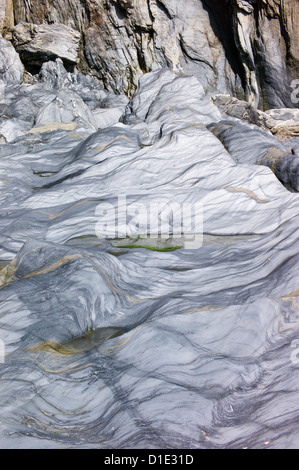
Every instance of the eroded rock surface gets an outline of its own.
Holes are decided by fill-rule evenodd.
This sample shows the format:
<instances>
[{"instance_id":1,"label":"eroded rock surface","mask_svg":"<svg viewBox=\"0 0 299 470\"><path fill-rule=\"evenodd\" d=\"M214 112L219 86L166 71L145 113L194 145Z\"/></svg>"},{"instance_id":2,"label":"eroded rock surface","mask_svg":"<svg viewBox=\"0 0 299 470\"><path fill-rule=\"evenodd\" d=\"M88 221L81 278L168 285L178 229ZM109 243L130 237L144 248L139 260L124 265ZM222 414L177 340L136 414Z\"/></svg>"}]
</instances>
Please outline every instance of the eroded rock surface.
<instances>
[{"instance_id":1,"label":"eroded rock surface","mask_svg":"<svg viewBox=\"0 0 299 470\"><path fill-rule=\"evenodd\" d=\"M299 76L298 26L299 6L296 0L243 1L237 0L220 1L216 0L187 0L183 2L171 0L149 0L145 2L138 0L87 0L83 2L78 0L47 2L25 2L21 0L14 0L14 14L16 23L25 22L38 24L45 23L62 23L82 34L82 47L79 52L81 69L95 74L109 90L125 93L133 97L138 85L138 80L144 73L166 66L175 71L195 75L202 83L206 91L230 94L247 101L262 109L299 106L291 100L291 82Z\"/></svg>"},{"instance_id":2,"label":"eroded rock surface","mask_svg":"<svg viewBox=\"0 0 299 470\"><path fill-rule=\"evenodd\" d=\"M2 38L0 44L0 271L0 448L187 448L298 448L298 357L299 165L298 110L290 107L290 80L297 74L297 1L246 1L106 0L32 1L14 0L14 18L30 35L38 30L72 29L78 39L72 62L82 69L68 70L63 47L55 52L44 43L41 50L31 50L25 65L35 58L33 75L25 71L16 51ZM7 26L7 7L0 18Z\"/></svg>"},{"instance_id":3,"label":"eroded rock surface","mask_svg":"<svg viewBox=\"0 0 299 470\"><path fill-rule=\"evenodd\" d=\"M12 121L30 128L0 144L0 261L3 268L0 272L0 447L99 448L298 448L298 280L299 214L298 193L290 191L278 180L288 178L288 184L298 184L298 158L288 148L296 149L296 137L286 142L253 124L223 114L207 96L197 78L173 73L168 68L144 75L134 99L125 105L125 98L111 94L99 87L96 81L77 72L67 74L60 61L45 64L35 84L7 84L1 105L3 122L9 127ZM97 130L89 117L114 110L122 104L123 115ZM276 169L268 163L273 156ZM66 102L64 110L59 100Z\"/></svg>"},{"instance_id":4,"label":"eroded rock surface","mask_svg":"<svg viewBox=\"0 0 299 470\"><path fill-rule=\"evenodd\" d=\"M17 83L22 81L24 73L24 67L18 55L12 45L7 41L4 38L0 37L0 80L1 80L7 83Z\"/></svg>"},{"instance_id":5,"label":"eroded rock surface","mask_svg":"<svg viewBox=\"0 0 299 470\"><path fill-rule=\"evenodd\" d=\"M247 101L240 100L230 95L213 95L212 100L225 115L242 120L255 125L265 130L269 130L280 140L287 140L293 137L299 137L299 130L298 126L299 122L299 113L298 109L286 108L273 109L263 112Z\"/></svg>"}]
</instances>

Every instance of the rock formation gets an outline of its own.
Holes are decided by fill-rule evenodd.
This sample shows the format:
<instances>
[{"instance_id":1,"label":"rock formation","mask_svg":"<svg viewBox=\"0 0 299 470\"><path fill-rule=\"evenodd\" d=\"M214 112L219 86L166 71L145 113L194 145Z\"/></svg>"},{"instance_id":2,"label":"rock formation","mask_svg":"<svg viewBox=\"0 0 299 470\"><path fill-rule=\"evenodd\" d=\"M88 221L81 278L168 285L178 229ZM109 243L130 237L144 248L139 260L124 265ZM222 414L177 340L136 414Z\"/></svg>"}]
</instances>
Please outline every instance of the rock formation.
<instances>
[{"instance_id":1,"label":"rock formation","mask_svg":"<svg viewBox=\"0 0 299 470\"><path fill-rule=\"evenodd\" d=\"M33 73L39 73L42 63L54 60L59 57L63 61L66 66L76 66L79 47L80 33L60 24L48 25L36 25L29 23L19 23L13 30L13 44L21 59L27 65L27 70Z\"/></svg>"},{"instance_id":2,"label":"rock formation","mask_svg":"<svg viewBox=\"0 0 299 470\"><path fill-rule=\"evenodd\" d=\"M298 22L299 6L297 0L223 0L187 0L183 2L172 0L87 0L83 3L79 0L58 0L54 2L13 0L15 24L27 22L33 25L26 28L48 27L55 28L57 24L63 24L81 34L81 47L79 53L81 71L88 71L98 77L108 90L133 96L138 86L138 80L144 73L166 66L177 72L195 75L203 85L206 92L229 93L262 109L298 106L291 101L291 82L299 76Z\"/></svg>"},{"instance_id":3,"label":"rock formation","mask_svg":"<svg viewBox=\"0 0 299 470\"><path fill-rule=\"evenodd\" d=\"M11 23L11 1L2 2L0 50L0 448L192 449L205 448L298 448L298 377L299 351L298 315L299 179L299 119L294 86L298 71L297 14L298 2L290 0L185 0L104 0L13 0L15 25Z\"/></svg>"},{"instance_id":4,"label":"rock formation","mask_svg":"<svg viewBox=\"0 0 299 470\"><path fill-rule=\"evenodd\" d=\"M12 45L7 41L0 36L0 79L7 83L16 82L20 83L23 79L24 71L24 67L18 55Z\"/></svg>"},{"instance_id":5,"label":"rock formation","mask_svg":"<svg viewBox=\"0 0 299 470\"><path fill-rule=\"evenodd\" d=\"M133 100L104 91L96 80L77 71L67 73L61 60L45 63L35 83L7 82L1 102L0 187L1 232L0 237L0 375L0 447L109 448L298 448L298 431L295 424L298 414L297 360L298 310L298 219L299 159L296 148L297 138L280 141L268 131L225 113L211 101L196 77L175 74L167 68L143 75ZM293 187L287 190L278 179ZM271 120L283 116L272 112Z\"/></svg>"}]
</instances>

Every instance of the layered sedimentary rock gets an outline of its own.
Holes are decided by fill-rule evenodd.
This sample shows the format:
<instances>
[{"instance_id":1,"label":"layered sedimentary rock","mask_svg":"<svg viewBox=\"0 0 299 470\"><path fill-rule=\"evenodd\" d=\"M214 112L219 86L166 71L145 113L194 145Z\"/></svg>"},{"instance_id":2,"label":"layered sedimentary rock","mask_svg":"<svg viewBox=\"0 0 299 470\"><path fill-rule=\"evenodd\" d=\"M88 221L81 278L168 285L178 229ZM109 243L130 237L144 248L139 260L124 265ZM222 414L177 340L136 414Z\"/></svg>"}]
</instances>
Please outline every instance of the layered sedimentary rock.
<instances>
[{"instance_id":1,"label":"layered sedimentary rock","mask_svg":"<svg viewBox=\"0 0 299 470\"><path fill-rule=\"evenodd\" d=\"M242 1L238 0L187 0L183 2L171 0L149 0L145 2L138 0L87 0L83 2L78 0L47 2L26 2L22 0L13 0L15 24L24 22L36 24L63 24L81 33L80 66L82 70L89 71L98 77L107 89L133 96L143 73L167 66L175 71L195 75L202 83L206 91L232 94L262 109L299 106L291 100L291 82L299 76L298 24L299 8L297 0Z\"/></svg>"},{"instance_id":2,"label":"layered sedimentary rock","mask_svg":"<svg viewBox=\"0 0 299 470\"><path fill-rule=\"evenodd\" d=\"M288 184L298 185L298 160L288 160L297 153L298 139L280 141L268 131L224 113L206 95L200 82L194 77L172 73L168 68L144 75L133 100L107 93L90 77L65 71L60 61L44 64L37 84L7 84L1 105L2 117L10 127L13 119L28 126L21 135L0 144L0 261L5 265L0 272L0 447L129 448L298 448L298 425L298 234L299 207L297 193L287 190L263 158L269 150L288 155L283 175L297 175ZM97 130L94 126L100 113L122 108L122 117L111 113L109 125ZM68 105L62 113L59 100L66 97ZM155 252L158 245L175 251Z\"/></svg>"}]
</instances>

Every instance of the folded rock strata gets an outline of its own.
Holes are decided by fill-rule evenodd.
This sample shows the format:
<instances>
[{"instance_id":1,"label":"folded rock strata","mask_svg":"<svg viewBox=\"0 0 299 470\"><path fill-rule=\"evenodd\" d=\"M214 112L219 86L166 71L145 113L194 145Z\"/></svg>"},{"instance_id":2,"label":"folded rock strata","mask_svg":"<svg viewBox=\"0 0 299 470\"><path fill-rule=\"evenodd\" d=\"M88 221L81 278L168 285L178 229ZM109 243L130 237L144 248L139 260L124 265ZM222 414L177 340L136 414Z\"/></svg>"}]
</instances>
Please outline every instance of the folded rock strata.
<instances>
[{"instance_id":1,"label":"folded rock strata","mask_svg":"<svg viewBox=\"0 0 299 470\"><path fill-rule=\"evenodd\" d=\"M20 23L13 28L13 44L17 52L19 53L22 60L26 65L28 71L35 73L39 71L43 62L52 61L59 57L67 65L73 66L77 63L80 38L80 33L65 26L60 24L48 25L47 24L37 25L29 23Z\"/></svg>"},{"instance_id":2,"label":"folded rock strata","mask_svg":"<svg viewBox=\"0 0 299 470\"><path fill-rule=\"evenodd\" d=\"M0 448L180 448L298 448L298 285L299 207L298 202L299 138L280 140L270 131L282 121L298 125L297 111L285 109L260 113L253 104L234 103L232 108L209 98L198 78L164 68L142 75L133 99L104 90L95 78L66 71L61 59L44 63L31 84L6 75L0 100L0 229ZM177 14L177 3L162 1L160 7L168 21ZM188 55L193 54L187 30L181 40ZM123 13L134 10L135 2L117 2ZM247 2L238 2L239 8L249 15L254 7ZM151 17L144 14L139 17L143 33ZM45 3L38 12L33 6L31 14L44 16ZM125 21L120 11L114 23Z\"/></svg>"}]
</instances>

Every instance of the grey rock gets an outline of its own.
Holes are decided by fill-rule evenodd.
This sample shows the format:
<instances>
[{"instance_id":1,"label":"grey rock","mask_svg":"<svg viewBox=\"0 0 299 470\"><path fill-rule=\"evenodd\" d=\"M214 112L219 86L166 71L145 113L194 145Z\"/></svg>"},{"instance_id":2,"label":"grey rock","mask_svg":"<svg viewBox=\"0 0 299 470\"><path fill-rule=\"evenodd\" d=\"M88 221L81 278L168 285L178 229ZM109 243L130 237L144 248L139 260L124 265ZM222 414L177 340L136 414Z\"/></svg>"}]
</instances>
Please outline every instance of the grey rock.
<instances>
[{"instance_id":1,"label":"grey rock","mask_svg":"<svg viewBox=\"0 0 299 470\"><path fill-rule=\"evenodd\" d=\"M27 22L37 24L64 24L70 28L77 30L79 28L81 31L87 19L88 10L83 7L86 6L77 0L55 0L55 2L46 2L42 1L38 2L25 0L13 0L13 7L15 19L15 23Z\"/></svg>"},{"instance_id":2,"label":"grey rock","mask_svg":"<svg viewBox=\"0 0 299 470\"><path fill-rule=\"evenodd\" d=\"M13 0L3 0L0 4L0 34L5 34L5 32L14 26L14 15Z\"/></svg>"},{"instance_id":3,"label":"grey rock","mask_svg":"<svg viewBox=\"0 0 299 470\"><path fill-rule=\"evenodd\" d=\"M299 137L299 109L286 109L282 108L280 109L273 109L266 111L266 115L269 116L268 121L271 125L271 130L278 138L282 140L286 140L295 137Z\"/></svg>"},{"instance_id":4,"label":"grey rock","mask_svg":"<svg viewBox=\"0 0 299 470\"><path fill-rule=\"evenodd\" d=\"M110 126L120 121L121 118L124 113L125 109L125 105L121 107L111 108L102 108L96 109L92 112L97 128L105 128Z\"/></svg>"},{"instance_id":5,"label":"grey rock","mask_svg":"<svg viewBox=\"0 0 299 470\"><path fill-rule=\"evenodd\" d=\"M257 127L235 121L223 121L219 123L210 125L209 128L220 140L233 158L237 161L244 164L253 164L267 166L273 171L279 180L299 191L299 157L294 154L288 145L278 141L275 137L268 132L262 130Z\"/></svg>"},{"instance_id":6,"label":"grey rock","mask_svg":"<svg viewBox=\"0 0 299 470\"><path fill-rule=\"evenodd\" d=\"M85 70L89 70L98 77L108 90L127 94L130 98L136 93L139 78L146 72L167 66L177 71L193 74L201 80L206 90L216 89L221 92L236 90L242 95L241 79L234 74L231 63L231 58L226 57L219 35L219 30L215 31L209 22L211 13L202 3L195 0L188 0L186 5L179 2L169 1L134 2L112 1L102 2L98 0L92 2L88 0L81 9L84 13L78 15L78 21L72 26L81 31L84 38L84 57L80 54L80 66ZM33 21L47 22L49 18L55 17L55 22L66 23L65 12L62 12L62 0L37 9L35 4L30 9L19 0L14 2L16 22ZM77 8L81 2L72 0L71 9ZM73 10L68 15L73 19Z\"/></svg>"},{"instance_id":7,"label":"grey rock","mask_svg":"<svg viewBox=\"0 0 299 470\"><path fill-rule=\"evenodd\" d=\"M39 111L35 119L35 126L39 128L43 125L49 123L70 123L75 122L82 126L92 127L92 128L96 129L96 123L90 110L80 97L79 95L69 90L60 90L53 100Z\"/></svg>"},{"instance_id":8,"label":"grey rock","mask_svg":"<svg viewBox=\"0 0 299 470\"><path fill-rule=\"evenodd\" d=\"M59 89L65 86L70 83L70 74L66 70L61 59L59 57L54 61L48 61L42 64L39 74L40 81L44 82L53 86L53 88Z\"/></svg>"},{"instance_id":9,"label":"grey rock","mask_svg":"<svg viewBox=\"0 0 299 470\"><path fill-rule=\"evenodd\" d=\"M85 76L80 72L69 73L65 69L60 58L54 62L48 62L43 65L39 76L31 83L12 83L8 85L3 82L1 86L0 107L1 128L2 142L13 142L22 136L24 145L29 133L35 135L40 132L49 132L55 130L81 128L92 130L96 130L98 126L102 127L117 122L124 111L128 100L123 96L112 95L100 88L98 82L91 77ZM95 110L95 116L92 115Z\"/></svg>"},{"instance_id":10,"label":"grey rock","mask_svg":"<svg viewBox=\"0 0 299 470\"><path fill-rule=\"evenodd\" d=\"M30 123L27 122L22 120L13 118L14 119L1 119L0 117L0 135L4 140L4 142L11 142L15 141L18 137L23 136L31 127Z\"/></svg>"},{"instance_id":11,"label":"grey rock","mask_svg":"<svg viewBox=\"0 0 299 470\"><path fill-rule=\"evenodd\" d=\"M2 105L1 110L1 115L7 118L13 118L18 119L32 123L34 122L34 118L38 111L39 107L35 105L31 98L28 94L19 93L16 99L8 100L7 101L6 105Z\"/></svg>"},{"instance_id":12,"label":"grey rock","mask_svg":"<svg viewBox=\"0 0 299 470\"><path fill-rule=\"evenodd\" d=\"M77 63L80 38L80 33L64 25L60 24L47 25L47 24L36 25L31 23L18 23L13 30L13 45L19 53L22 60L29 71L38 71L43 63L57 58L61 58L65 64L73 66Z\"/></svg>"},{"instance_id":13,"label":"grey rock","mask_svg":"<svg viewBox=\"0 0 299 470\"><path fill-rule=\"evenodd\" d=\"M297 0L283 0L278 2L270 0L261 2L250 1L246 2L237 2L237 8L233 8L233 30L236 43L242 63L246 84L246 99L257 107L264 109L286 107L296 107L296 103L292 102L291 95L292 91L291 84L292 79L297 77L299 53L298 44L298 28L294 27L298 22L299 6ZM290 59L285 59L285 50Z\"/></svg>"},{"instance_id":14,"label":"grey rock","mask_svg":"<svg viewBox=\"0 0 299 470\"><path fill-rule=\"evenodd\" d=\"M236 0L237 7L241 10L242 10L246 13L251 14L249 13L253 13L254 9L253 5L248 1L240 0Z\"/></svg>"},{"instance_id":15,"label":"grey rock","mask_svg":"<svg viewBox=\"0 0 299 470\"><path fill-rule=\"evenodd\" d=\"M137 89L139 78L145 73L167 66L174 71L194 75L201 81L206 92L230 94L247 101L261 110L283 107L298 107L298 103L293 103L291 97L293 90L291 86L292 80L298 77L299 51L298 25L299 9L297 0L265 1L219 0L188 0L181 2L174 0L129 1L71 0L66 4L63 0L47 3L29 3L22 0L14 0L14 13L17 22L48 23L62 23L80 31L84 40L84 47L79 52L81 70L88 71L97 76L106 89L133 97Z\"/></svg>"},{"instance_id":16,"label":"grey rock","mask_svg":"<svg viewBox=\"0 0 299 470\"><path fill-rule=\"evenodd\" d=\"M82 98L89 108L93 110L96 108L110 108L112 107L124 109L129 99L124 95L115 95L104 90L100 85L99 81L93 77L82 73L76 69L73 73L67 72L62 61L59 57L55 62L51 61L44 63L41 68L39 75L39 81L45 84L48 88L50 84L55 90L67 89L73 91Z\"/></svg>"},{"instance_id":17,"label":"grey rock","mask_svg":"<svg viewBox=\"0 0 299 470\"><path fill-rule=\"evenodd\" d=\"M290 108L273 109L263 112L250 103L238 99L229 95L215 95L211 97L214 104L220 109L225 120L229 116L256 125L262 129L268 130L280 140L286 140L299 135L299 113L298 109Z\"/></svg>"},{"instance_id":18,"label":"grey rock","mask_svg":"<svg viewBox=\"0 0 299 470\"><path fill-rule=\"evenodd\" d=\"M224 118L227 118L227 116L239 119L258 126L266 130L271 129L274 125L269 115L262 111L258 109L252 104L246 101L237 99L237 98L230 95L217 94L210 97L215 105L219 108L222 113Z\"/></svg>"},{"instance_id":19,"label":"grey rock","mask_svg":"<svg viewBox=\"0 0 299 470\"><path fill-rule=\"evenodd\" d=\"M12 45L8 41L1 37L0 38L0 79L6 83L17 83L22 81L24 72L24 67L18 55Z\"/></svg>"},{"instance_id":20,"label":"grey rock","mask_svg":"<svg viewBox=\"0 0 299 470\"><path fill-rule=\"evenodd\" d=\"M208 99L198 79L161 70L142 76L139 90L128 106L123 120L101 130L72 128L61 122L59 128L23 134L13 142L0 144L0 359L0 448L104 448L183 449L256 448L298 448L298 324L298 194L285 188L269 167L258 164L261 157L287 154L276 163L283 176L294 169L285 148L295 141L281 142L269 132L235 118L223 122L221 111ZM74 98L75 92L93 86L71 73L58 91L54 81L8 86L4 106L15 106L18 98L30 100L38 110L40 119L63 112L55 97L64 102L67 119L76 118L72 100L84 116L83 99ZM107 101L103 113L113 111L119 97L104 96L100 87L98 96ZM176 239L182 248L172 252L156 252L151 249L170 248ZM202 244L189 246L203 230L206 234ZM118 238L138 239L138 247L120 242ZM94 101L86 101L91 113L99 111ZM168 204L174 210L166 217ZM183 237L175 231L184 227ZM180 226L174 224L179 213ZM198 224L202 213L204 225Z\"/></svg>"}]
</instances>

